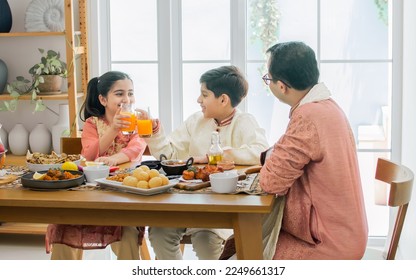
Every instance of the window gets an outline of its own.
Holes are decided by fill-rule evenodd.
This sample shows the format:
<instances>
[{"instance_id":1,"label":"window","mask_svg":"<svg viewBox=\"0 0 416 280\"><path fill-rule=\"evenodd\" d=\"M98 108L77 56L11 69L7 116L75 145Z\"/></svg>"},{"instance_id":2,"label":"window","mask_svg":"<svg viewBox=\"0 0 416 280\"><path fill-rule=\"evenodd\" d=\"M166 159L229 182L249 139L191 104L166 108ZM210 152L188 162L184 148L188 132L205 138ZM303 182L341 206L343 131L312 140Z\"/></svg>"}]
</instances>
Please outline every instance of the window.
<instances>
[{"instance_id":1,"label":"window","mask_svg":"<svg viewBox=\"0 0 416 280\"><path fill-rule=\"evenodd\" d=\"M284 131L288 121L289 108L277 100L263 84L261 78L265 71L265 50L274 43L293 40L303 41L312 47L316 52L321 73L321 79L328 87L349 118L356 138L370 231L371 236L386 236L388 225L382 217L389 214L385 210L374 206L373 193L375 163L378 156L389 157L401 151L393 151L391 143L400 135L391 134L393 105L398 93L392 94L393 82L393 24L392 17L393 1L381 0L347 0L341 1L319 0L152 0L106 0L107 5L108 25L99 27L103 34L110 33L107 43L102 46L109 54L109 67L100 70L117 69L131 74L134 80L139 107L150 107L154 116L160 117L168 131L173 129L192 113L200 109L196 101L199 94L199 77L205 71L216 66L233 64L245 71L250 85L249 95L240 108L253 114L268 133L269 144L273 144Z\"/></svg>"}]
</instances>

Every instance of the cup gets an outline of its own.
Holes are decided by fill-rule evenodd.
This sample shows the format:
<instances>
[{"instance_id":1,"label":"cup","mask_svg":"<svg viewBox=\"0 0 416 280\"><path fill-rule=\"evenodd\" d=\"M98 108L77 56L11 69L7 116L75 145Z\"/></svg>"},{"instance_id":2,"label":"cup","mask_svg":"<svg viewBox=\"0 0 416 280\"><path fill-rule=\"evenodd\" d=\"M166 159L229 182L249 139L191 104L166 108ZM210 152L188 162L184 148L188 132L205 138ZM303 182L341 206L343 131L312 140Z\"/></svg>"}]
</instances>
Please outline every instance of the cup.
<instances>
[{"instance_id":1,"label":"cup","mask_svg":"<svg viewBox=\"0 0 416 280\"><path fill-rule=\"evenodd\" d=\"M83 167L83 172L86 178L86 181L89 183L95 183L95 180L98 179L102 179L107 177L108 175L109 177L110 166L104 165L98 165L94 166L89 166Z\"/></svg>"},{"instance_id":2,"label":"cup","mask_svg":"<svg viewBox=\"0 0 416 280\"><path fill-rule=\"evenodd\" d=\"M148 111L147 115L140 113L137 114L137 121L136 119L137 126L137 130L139 137L147 138L152 136L153 128L152 121L149 108L148 107Z\"/></svg>"},{"instance_id":3,"label":"cup","mask_svg":"<svg viewBox=\"0 0 416 280\"><path fill-rule=\"evenodd\" d=\"M123 120L128 121L130 123L128 127L123 127L121 130L123 134L131 134L135 132L136 126L136 118L133 106L135 104L129 103L122 103L121 105L121 109L120 114L125 115L125 119L123 116Z\"/></svg>"}]
</instances>

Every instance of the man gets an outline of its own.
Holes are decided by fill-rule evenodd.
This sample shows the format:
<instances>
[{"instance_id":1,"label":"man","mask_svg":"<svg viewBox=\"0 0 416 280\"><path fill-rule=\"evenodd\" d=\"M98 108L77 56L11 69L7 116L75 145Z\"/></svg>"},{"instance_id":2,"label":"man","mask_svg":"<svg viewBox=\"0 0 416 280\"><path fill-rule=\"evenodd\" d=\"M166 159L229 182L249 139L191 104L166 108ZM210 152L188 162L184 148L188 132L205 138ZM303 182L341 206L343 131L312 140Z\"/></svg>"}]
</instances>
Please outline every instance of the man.
<instances>
[{"instance_id":1,"label":"man","mask_svg":"<svg viewBox=\"0 0 416 280\"><path fill-rule=\"evenodd\" d=\"M288 42L277 44L268 49L268 73L262 77L276 98L291 107L288 126L285 133L274 146L260 173L260 183L263 190L276 195L286 195L286 201L281 228L273 259L360 259L363 255L367 244L368 229L362 191L354 137L347 119L342 110L331 97L328 88L322 83L318 83L319 73L314 51L302 42Z\"/></svg>"}]
</instances>

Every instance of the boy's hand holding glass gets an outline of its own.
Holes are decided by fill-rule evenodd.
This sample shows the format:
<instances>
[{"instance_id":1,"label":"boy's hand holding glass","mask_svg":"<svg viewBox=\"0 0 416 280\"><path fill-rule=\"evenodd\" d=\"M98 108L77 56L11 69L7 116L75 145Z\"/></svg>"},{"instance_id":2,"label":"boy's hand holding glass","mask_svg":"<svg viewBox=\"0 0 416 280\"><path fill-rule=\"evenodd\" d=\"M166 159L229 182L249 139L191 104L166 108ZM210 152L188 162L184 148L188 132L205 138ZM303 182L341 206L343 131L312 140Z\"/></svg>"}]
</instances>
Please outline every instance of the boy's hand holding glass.
<instances>
[{"instance_id":1,"label":"boy's hand holding glass","mask_svg":"<svg viewBox=\"0 0 416 280\"><path fill-rule=\"evenodd\" d=\"M121 105L121 109L120 113L121 115L125 115L125 118L123 118L124 121L128 121L129 123L129 125L122 128L121 130L123 134L131 134L135 132L136 128L136 119L134 110L133 106L135 105L131 103L122 103Z\"/></svg>"},{"instance_id":2,"label":"boy's hand holding glass","mask_svg":"<svg viewBox=\"0 0 416 280\"><path fill-rule=\"evenodd\" d=\"M136 119L137 127L137 131L139 136L145 138L151 137L152 136L153 128L153 120L152 122L149 107L147 111L141 110L136 110L136 114L137 120Z\"/></svg>"}]
</instances>

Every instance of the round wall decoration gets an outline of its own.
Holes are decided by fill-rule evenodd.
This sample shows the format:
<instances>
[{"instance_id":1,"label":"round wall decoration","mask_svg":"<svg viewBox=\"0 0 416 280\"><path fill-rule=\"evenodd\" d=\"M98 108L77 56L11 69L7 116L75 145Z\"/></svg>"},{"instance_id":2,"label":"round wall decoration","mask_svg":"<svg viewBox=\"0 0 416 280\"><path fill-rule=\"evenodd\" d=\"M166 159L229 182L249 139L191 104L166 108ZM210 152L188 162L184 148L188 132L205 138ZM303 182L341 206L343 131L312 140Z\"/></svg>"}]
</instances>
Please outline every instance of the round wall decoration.
<instances>
[{"instance_id":1,"label":"round wall decoration","mask_svg":"<svg viewBox=\"0 0 416 280\"><path fill-rule=\"evenodd\" d=\"M26 11L25 18L25 30L28 32L38 32L42 31L51 32L59 32L64 31L64 4L63 0L34 0L29 3Z\"/></svg>"}]
</instances>

